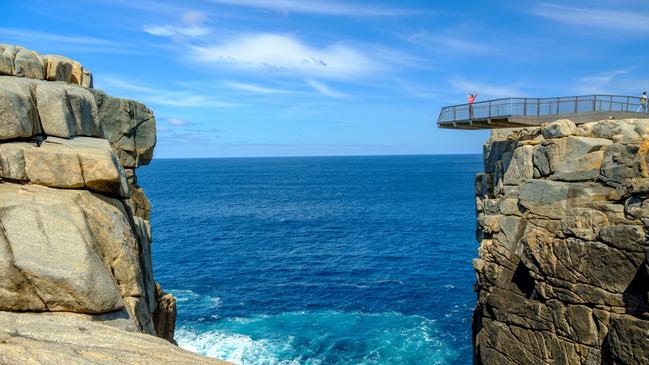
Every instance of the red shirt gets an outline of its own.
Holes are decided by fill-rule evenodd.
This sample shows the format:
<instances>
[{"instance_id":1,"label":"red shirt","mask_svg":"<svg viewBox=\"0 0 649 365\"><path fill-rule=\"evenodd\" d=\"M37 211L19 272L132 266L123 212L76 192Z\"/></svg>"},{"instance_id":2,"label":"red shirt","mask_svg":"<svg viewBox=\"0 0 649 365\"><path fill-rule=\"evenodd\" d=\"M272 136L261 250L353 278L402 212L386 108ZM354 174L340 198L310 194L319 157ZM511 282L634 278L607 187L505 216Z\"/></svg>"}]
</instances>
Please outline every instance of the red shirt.
<instances>
[{"instance_id":1,"label":"red shirt","mask_svg":"<svg viewBox=\"0 0 649 365\"><path fill-rule=\"evenodd\" d=\"M468 102L469 104L473 104L474 103L477 96L468 96Z\"/></svg>"}]
</instances>

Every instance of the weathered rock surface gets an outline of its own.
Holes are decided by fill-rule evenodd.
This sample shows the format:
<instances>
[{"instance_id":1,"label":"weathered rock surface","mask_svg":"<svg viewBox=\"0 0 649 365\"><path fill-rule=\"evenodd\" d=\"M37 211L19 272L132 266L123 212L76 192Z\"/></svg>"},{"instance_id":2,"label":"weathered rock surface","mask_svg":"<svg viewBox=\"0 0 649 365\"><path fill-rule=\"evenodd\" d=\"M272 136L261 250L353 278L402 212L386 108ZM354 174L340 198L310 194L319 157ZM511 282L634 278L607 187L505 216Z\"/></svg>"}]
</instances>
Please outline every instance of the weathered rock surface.
<instances>
[{"instance_id":1,"label":"weathered rock surface","mask_svg":"<svg viewBox=\"0 0 649 365\"><path fill-rule=\"evenodd\" d=\"M479 257L473 262L477 273L478 301L474 314L474 363L480 364L649 364L649 242L645 234L649 229L649 172L647 168L649 147L649 119L592 122L577 126L565 119L539 128L495 133L485 147L485 173L479 174L476 180L478 221Z\"/></svg>"},{"instance_id":2,"label":"weathered rock surface","mask_svg":"<svg viewBox=\"0 0 649 365\"><path fill-rule=\"evenodd\" d=\"M4 44L0 44L0 75L5 75L22 77L40 80L58 81L62 81L75 84L89 88L92 88L92 75L90 71L84 68L80 63L63 56L55 55L47 55L41 56L37 52L29 50L19 46Z\"/></svg>"},{"instance_id":3,"label":"weathered rock surface","mask_svg":"<svg viewBox=\"0 0 649 365\"><path fill-rule=\"evenodd\" d=\"M85 88L61 82L52 82L0 76L0 141L31 137L40 134L63 138L82 136L101 138L108 140L123 167L131 169L148 164L152 158L156 142L156 129L155 119L152 112L142 104L135 101L111 97L99 90Z\"/></svg>"},{"instance_id":4,"label":"weathered rock surface","mask_svg":"<svg viewBox=\"0 0 649 365\"><path fill-rule=\"evenodd\" d=\"M106 140L96 138L78 137L71 139L65 139L50 137L38 148L34 143L18 142L0 144L0 178L17 182L27 182L51 187L64 188L84 188L97 192L124 198L129 198L129 188L124 170L116 158L109 144Z\"/></svg>"},{"instance_id":5,"label":"weathered rock surface","mask_svg":"<svg viewBox=\"0 0 649 365\"><path fill-rule=\"evenodd\" d=\"M150 203L141 187L137 185L136 168L151 161L156 141L155 120L152 112L139 102L112 97L91 88L91 74L77 62L63 56L51 55L42 56L20 47L0 44L0 76L0 91L0 364L168 364L221 363L182 351L174 343L176 300L154 281L151 248Z\"/></svg>"},{"instance_id":6,"label":"weathered rock surface","mask_svg":"<svg viewBox=\"0 0 649 365\"><path fill-rule=\"evenodd\" d=\"M179 347L170 344L165 340L148 335L121 330L101 322L82 319L76 316L44 314L0 312L0 364L48 365L53 364L87 365L140 364L144 365L173 364L196 364L231 365L230 363L208 358L183 350Z\"/></svg>"}]
</instances>

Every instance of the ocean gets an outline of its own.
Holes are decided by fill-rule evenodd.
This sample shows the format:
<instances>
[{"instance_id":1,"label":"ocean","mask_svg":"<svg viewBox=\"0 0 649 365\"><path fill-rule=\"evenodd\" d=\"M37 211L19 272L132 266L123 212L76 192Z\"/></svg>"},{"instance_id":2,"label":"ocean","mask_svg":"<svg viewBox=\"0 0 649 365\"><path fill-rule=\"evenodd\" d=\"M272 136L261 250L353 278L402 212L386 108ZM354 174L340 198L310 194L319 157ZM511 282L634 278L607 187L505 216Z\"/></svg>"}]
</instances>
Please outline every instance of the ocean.
<instances>
[{"instance_id":1,"label":"ocean","mask_svg":"<svg viewBox=\"0 0 649 365\"><path fill-rule=\"evenodd\" d=\"M483 169L480 155L427 156L317 157L202 159L159 159L138 170L138 179L152 202L154 275L165 290L177 296L178 314L176 340L182 348L239 364L471 364L471 316L476 297L473 288L475 277L470 261L476 257L474 175Z\"/></svg>"}]
</instances>

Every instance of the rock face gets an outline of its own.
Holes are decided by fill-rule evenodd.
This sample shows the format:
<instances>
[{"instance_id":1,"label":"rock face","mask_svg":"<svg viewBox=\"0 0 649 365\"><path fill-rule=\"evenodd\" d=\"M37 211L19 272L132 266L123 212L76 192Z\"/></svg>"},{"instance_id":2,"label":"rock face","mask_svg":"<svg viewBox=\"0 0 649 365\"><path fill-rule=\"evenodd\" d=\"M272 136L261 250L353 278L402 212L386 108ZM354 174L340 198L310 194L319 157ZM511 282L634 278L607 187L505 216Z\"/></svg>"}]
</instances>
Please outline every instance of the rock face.
<instances>
[{"instance_id":1,"label":"rock face","mask_svg":"<svg viewBox=\"0 0 649 365\"><path fill-rule=\"evenodd\" d=\"M23 364L27 365L46 364L102 365L125 364L155 365L164 364L192 365L196 364L217 365L233 365L222 361L207 358L184 350L161 339L140 333L125 331L95 320L89 320L77 315L65 314L44 314L0 312L0 364Z\"/></svg>"},{"instance_id":2,"label":"rock face","mask_svg":"<svg viewBox=\"0 0 649 365\"><path fill-rule=\"evenodd\" d=\"M111 97L91 87L90 73L78 63L62 56L42 55L16 46L0 45L0 74L0 78L0 364L35 364L210 363L205 359L183 352L173 344L176 313L175 298L163 291L153 278L151 251L150 203L137 183L135 168L151 161L156 140L155 120L151 111L138 102ZM166 340L155 340L156 335Z\"/></svg>"},{"instance_id":3,"label":"rock face","mask_svg":"<svg viewBox=\"0 0 649 365\"><path fill-rule=\"evenodd\" d=\"M474 262L477 278L478 301L474 314L474 364L649 364L649 242L646 237L649 226L649 119L592 122L576 126L572 121L561 120L539 128L495 132L485 146L485 172L478 175L476 180L479 256Z\"/></svg>"},{"instance_id":4,"label":"rock face","mask_svg":"<svg viewBox=\"0 0 649 365\"><path fill-rule=\"evenodd\" d=\"M80 63L63 56L55 55L41 55L34 51L18 46L4 44L0 44L0 75L6 75L22 77L40 80L61 81L71 83L89 88L93 88L92 74L89 70L84 68Z\"/></svg>"}]
</instances>

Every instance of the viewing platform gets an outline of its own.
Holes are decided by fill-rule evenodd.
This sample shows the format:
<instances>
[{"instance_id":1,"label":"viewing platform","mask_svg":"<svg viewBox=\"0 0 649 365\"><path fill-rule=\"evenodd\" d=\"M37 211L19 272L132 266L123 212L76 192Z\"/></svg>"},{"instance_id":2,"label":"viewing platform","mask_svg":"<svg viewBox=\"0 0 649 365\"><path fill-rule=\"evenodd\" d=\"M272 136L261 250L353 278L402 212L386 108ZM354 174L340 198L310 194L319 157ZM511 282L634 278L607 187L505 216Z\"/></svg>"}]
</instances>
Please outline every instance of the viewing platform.
<instances>
[{"instance_id":1,"label":"viewing platform","mask_svg":"<svg viewBox=\"0 0 649 365\"><path fill-rule=\"evenodd\" d=\"M511 128L536 126L559 119L569 119L578 124L586 122L611 118L622 119L643 117L649 117L647 111L643 112L640 97L608 95L590 95L588 96L579 96L548 98L506 98L474 103L471 108L470 104L455 105L442 108L437 123L439 128L456 129L482 129Z\"/></svg>"}]
</instances>

